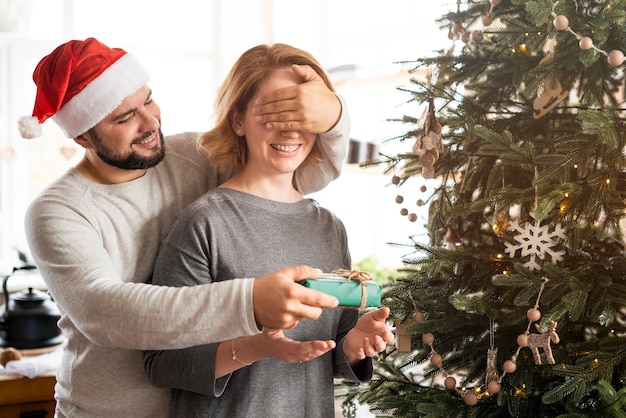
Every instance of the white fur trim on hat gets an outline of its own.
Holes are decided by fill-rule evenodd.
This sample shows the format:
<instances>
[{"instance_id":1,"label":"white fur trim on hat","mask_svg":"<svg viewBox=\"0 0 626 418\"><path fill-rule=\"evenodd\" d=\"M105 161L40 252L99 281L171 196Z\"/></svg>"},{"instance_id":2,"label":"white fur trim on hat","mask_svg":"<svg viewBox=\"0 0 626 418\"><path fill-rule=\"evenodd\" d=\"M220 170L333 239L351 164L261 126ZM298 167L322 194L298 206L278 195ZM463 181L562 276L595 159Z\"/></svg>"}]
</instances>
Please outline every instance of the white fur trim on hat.
<instances>
[{"instance_id":1,"label":"white fur trim on hat","mask_svg":"<svg viewBox=\"0 0 626 418\"><path fill-rule=\"evenodd\" d=\"M33 116L23 116L18 119L18 129L20 134L22 138L27 139L31 139L39 137L42 135L42 128L37 118Z\"/></svg>"},{"instance_id":2,"label":"white fur trim on hat","mask_svg":"<svg viewBox=\"0 0 626 418\"><path fill-rule=\"evenodd\" d=\"M51 117L59 126L69 138L75 138L89 130L111 113L121 104L123 100L136 92L149 81L150 77L133 54L126 53L86 86L63 106L59 110L56 114Z\"/></svg>"}]
</instances>

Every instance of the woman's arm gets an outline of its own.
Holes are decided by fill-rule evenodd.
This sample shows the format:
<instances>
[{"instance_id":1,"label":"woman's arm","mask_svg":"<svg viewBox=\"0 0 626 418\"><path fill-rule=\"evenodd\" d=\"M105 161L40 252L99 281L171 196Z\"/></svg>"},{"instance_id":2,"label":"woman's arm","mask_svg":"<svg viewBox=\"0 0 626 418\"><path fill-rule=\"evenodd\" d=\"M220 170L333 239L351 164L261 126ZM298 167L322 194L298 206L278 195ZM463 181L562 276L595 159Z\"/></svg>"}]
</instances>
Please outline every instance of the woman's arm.
<instances>
[{"instance_id":1,"label":"woman's arm","mask_svg":"<svg viewBox=\"0 0 626 418\"><path fill-rule=\"evenodd\" d=\"M273 330L265 329L262 333L254 336L238 338L220 343L193 347L187 349L173 350L143 351L144 366L147 377L154 386L159 387L182 389L210 396L219 397L225 389L231 373L265 358L272 358L286 362L293 363L307 361L322 355L336 347L333 340L324 341L320 340L301 342L286 338L281 330Z\"/></svg>"}]
</instances>

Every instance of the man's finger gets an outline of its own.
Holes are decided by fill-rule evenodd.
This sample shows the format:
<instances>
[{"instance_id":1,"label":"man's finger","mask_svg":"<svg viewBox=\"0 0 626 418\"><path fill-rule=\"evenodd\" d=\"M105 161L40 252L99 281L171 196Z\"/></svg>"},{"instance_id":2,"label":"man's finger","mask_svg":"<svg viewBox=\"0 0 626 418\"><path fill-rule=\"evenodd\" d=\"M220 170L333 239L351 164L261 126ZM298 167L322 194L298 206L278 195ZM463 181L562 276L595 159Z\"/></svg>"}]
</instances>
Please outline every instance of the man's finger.
<instances>
[{"instance_id":1,"label":"man's finger","mask_svg":"<svg viewBox=\"0 0 626 418\"><path fill-rule=\"evenodd\" d=\"M297 314L310 319L316 319L321 315L321 311L316 308L334 308L338 306L338 299L335 297L317 290L306 288L302 286L301 290L299 292L298 298L302 304L300 308L302 312ZM310 317L314 315L314 318Z\"/></svg>"},{"instance_id":2,"label":"man's finger","mask_svg":"<svg viewBox=\"0 0 626 418\"><path fill-rule=\"evenodd\" d=\"M267 95L257 97L254 102L256 106L253 112L258 115L278 113L290 110L290 107L296 104L296 103L289 100L297 98L298 90L297 86L290 86L283 88L274 90ZM309 65L297 65L292 65L292 70L303 79L303 82L307 82L315 80L322 81L321 77Z\"/></svg>"},{"instance_id":3,"label":"man's finger","mask_svg":"<svg viewBox=\"0 0 626 418\"><path fill-rule=\"evenodd\" d=\"M306 279L314 279L319 277L323 274L322 270L304 265L293 267L281 270L285 274L292 279L297 282Z\"/></svg>"},{"instance_id":4,"label":"man's finger","mask_svg":"<svg viewBox=\"0 0 626 418\"><path fill-rule=\"evenodd\" d=\"M253 113L259 115L281 112L282 111L287 110L294 105L291 100L297 97L297 92L296 85L275 90L265 95L259 96L254 100L255 108L253 108ZM286 106L284 105L289 104L286 108L282 109L281 105Z\"/></svg>"},{"instance_id":5,"label":"man's finger","mask_svg":"<svg viewBox=\"0 0 626 418\"><path fill-rule=\"evenodd\" d=\"M303 78L304 82L308 82L317 79L322 79L319 75L313 68L308 65L303 65L293 64L291 68L297 75Z\"/></svg>"}]
</instances>

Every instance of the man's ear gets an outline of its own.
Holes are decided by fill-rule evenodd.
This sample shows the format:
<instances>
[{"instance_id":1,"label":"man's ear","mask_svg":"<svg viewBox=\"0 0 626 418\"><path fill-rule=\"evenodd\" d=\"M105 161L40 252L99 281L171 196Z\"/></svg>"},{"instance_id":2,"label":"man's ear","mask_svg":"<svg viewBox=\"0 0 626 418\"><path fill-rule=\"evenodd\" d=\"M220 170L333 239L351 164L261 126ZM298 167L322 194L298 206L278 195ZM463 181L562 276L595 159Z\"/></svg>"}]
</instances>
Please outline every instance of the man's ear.
<instances>
[{"instance_id":1,"label":"man's ear","mask_svg":"<svg viewBox=\"0 0 626 418\"><path fill-rule=\"evenodd\" d=\"M74 138L74 142L78 144L80 146L86 149L90 149L94 147L93 146L91 140L91 136L89 132L85 132L85 133L78 136L78 137Z\"/></svg>"}]
</instances>

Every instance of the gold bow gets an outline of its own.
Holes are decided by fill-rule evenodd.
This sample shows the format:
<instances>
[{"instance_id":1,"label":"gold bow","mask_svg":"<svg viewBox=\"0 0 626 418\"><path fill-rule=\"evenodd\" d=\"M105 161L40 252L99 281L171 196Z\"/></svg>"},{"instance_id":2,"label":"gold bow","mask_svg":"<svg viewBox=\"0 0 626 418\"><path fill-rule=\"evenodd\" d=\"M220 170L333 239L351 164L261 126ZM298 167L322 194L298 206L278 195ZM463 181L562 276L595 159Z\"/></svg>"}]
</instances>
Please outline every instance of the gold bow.
<instances>
[{"instance_id":1,"label":"gold bow","mask_svg":"<svg viewBox=\"0 0 626 418\"><path fill-rule=\"evenodd\" d=\"M334 276L346 278L350 281L351 280L355 280L361 284L362 294L361 303L358 309L363 309L366 307L367 297L367 281L374 281L373 277L368 273L357 270L337 269L339 270L333 270L331 274L324 274L324 276Z\"/></svg>"}]
</instances>

